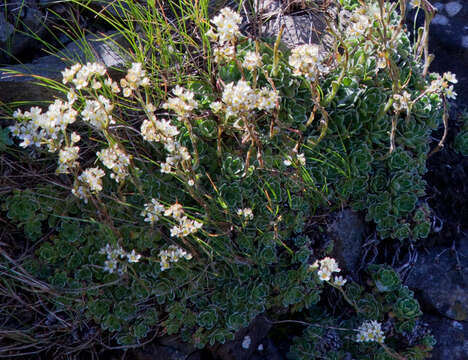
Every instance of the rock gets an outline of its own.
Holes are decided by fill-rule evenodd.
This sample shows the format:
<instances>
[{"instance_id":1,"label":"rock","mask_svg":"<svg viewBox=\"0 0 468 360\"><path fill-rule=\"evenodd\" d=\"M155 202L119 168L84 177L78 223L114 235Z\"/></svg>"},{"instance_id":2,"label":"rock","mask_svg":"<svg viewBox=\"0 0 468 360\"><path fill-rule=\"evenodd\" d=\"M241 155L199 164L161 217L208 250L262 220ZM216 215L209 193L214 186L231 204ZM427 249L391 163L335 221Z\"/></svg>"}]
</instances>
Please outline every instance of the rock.
<instances>
[{"instance_id":1,"label":"rock","mask_svg":"<svg viewBox=\"0 0 468 360\"><path fill-rule=\"evenodd\" d=\"M202 352L197 350L192 346L183 342L175 336L165 336L163 337L159 337L156 341L141 348L132 351L127 358L134 360L203 360Z\"/></svg>"},{"instance_id":2,"label":"rock","mask_svg":"<svg viewBox=\"0 0 468 360\"><path fill-rule=\"evenodd\" d=\"M463 360L468 359L468 324L465 322L460 322L430 315L424 315L423 320L430 326L433 336L436 338L437 342L432 353L432 359Z\"/></svg>"},{"instance_id":3,"label":"rock","mask_svg":"<svg viewBox=\"0 0 468 360\"><path fill-rule=\"evenodd\" d=\"M358 265L361 246L363 242L365 227L365 223L362 217L348 208L339 212L335 215L334 220L328 227L328 233L334 244L332 256L336 258L341 268L349 273L353 274L357 272Z\"/></svg>"},{"instance_id":4,"label":"rock","mask_svg":"<svg viewBox=\"0 0 468 360\"><path fill-rule=\"evenodd\" d=\"M253 354L249 359L250 360L284 360L284 358L280 353L271 340L271 339L268 338L264 340L257 346L257 348Z\"/></svg>"},{"instance_id":5,"label":"rock","mask_svg":"<svg viewBox=\"0 0 468 360\"><path fill-rule=\"evenodd\" d=\"M461 239L461 246L458 250L458 256L461 268L457 269L457 263L455 255L448 250L440 247L436 247L431 249L428 254L421 254L405 282L411 289L416 291L424 311L429 312L434 311L448 318L459 321L468 321L468 289L465 275L468 268L468 239Z\"/></svg>"},{"instance_id":6,"label":"rock","mask_svg":"<svg viewBox=\"0 0 468 360\"><path fill-rule=\"evenodd\" d=\"M97 61L102 63L109 68L109 73L112 77L117 79L121 73L118 69L122 69L129 60L118 46L124 46L125 40L123 36L119 34L110 34L105 38L98 38L95 36L87 36L86 41L90 44L91 53L87 54L82 49L77 43L71 43L67 47L56 54L39 58L28 64L17 65L9 66L0 71L0 102L8 103L14 101L39 101L50 100L54 96L59 96L59 92L40 85L38 80L42 78L46 78L61 82L62 77L61 71L72 64L76 62L86 63L88 61Z\"/></svg>"},{"instance_id":7,"label":"rock","mask_svg":"<svg viewBox=\"0 0 468 360\"><path fill-rule=\"evenodd\" d=\"M289 49L297 45L315 43L317 44L321 42L321 35L326 27L326 23L319 15L308 13L304 15L292 16L293 15L276 16L267 21L262 27L262 37L266 38L275 39L281 27L284 25L284 31L281 40Z\"/></svg>"},{"instance_id":8,"label":"rock","mask_svg":"<svg viewBox=\"0 0 468 360\"><path fill-rule=\"evenodd\" d=\"M35 1L23 1L20 6L15 2L10 2L0 8L0 49L5 50L0 52L0 63L4 63L9 62L27 51L32 52L36 51L40 46L40 42L35 39L35 37L43 37L46 32L46 20L48 19L37 7Z\"/></svg>"},{"instance_id":9,"label":"rock","mask_svg":"<svg viewBox=\"0 0 468 360\"><path fill-rule=\"evenodd\" d=\"M239 330L236 334L235 340L227 342L224 344L219 344L209 348L213 355L214 360L247 360L257 351L260 344L266 337L272 325L264 317L259 316L246 328Z\"/></svg>"}]
</instances>

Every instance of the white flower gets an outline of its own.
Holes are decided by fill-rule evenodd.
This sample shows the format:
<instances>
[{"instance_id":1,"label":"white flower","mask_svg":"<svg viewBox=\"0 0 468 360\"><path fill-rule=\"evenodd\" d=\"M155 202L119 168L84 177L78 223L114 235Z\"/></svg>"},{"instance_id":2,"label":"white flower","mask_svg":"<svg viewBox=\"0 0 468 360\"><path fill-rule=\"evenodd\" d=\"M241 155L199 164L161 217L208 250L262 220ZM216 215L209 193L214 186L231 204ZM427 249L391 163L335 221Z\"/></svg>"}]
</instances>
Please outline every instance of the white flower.
<instances>
[{"instance_id":1,"label":"white flower","mask_svg":"<svg viewBox=\"0 0 468 360\"><path fill-rule=\"evenodd\" d=\"M129 263L136 263L140 261L141 255L137 254L136 253L133 249L131 253L127 253L126 255Z\"/></svg>"},{"instance_id":2,"label":"white flower","mask_svg":"<svg viewBox=\"0 0 468 360\"><path fill-rule=\"evenodd\" d=\"M381 328L381 324L374 320L370 320L372 321L367 321L363 322L361 326L357 329L358 333L357 335L356 342L373 342L384 343L385 336Z\"/></svg>"},{"instance_id":3,"label":"white flower","mask_svg":"<svg viewBox=\"0 0 468 360\"><path fill-rule=\"evenodd\" d=\"M245 56L242 65L245 68L250 71L252 71L256 68L262 66L262 60L260 56L256 52L252 51L248 51Z\"/></svg>"},{"instance_id":4,"label":"white flower","mask_svg":"<svg viewBox=\"0 0 468 360\"><path fill-rule=\"evenodd\" d=\"M161 250L159 254L160 260L160 265L161 271L164 271L170 268L170 263L175 263L182 259L188 260L192 259L192 255L188 253L184 250L174 245L170 245L167 250Z\"/></svg>"},{"instance_id":5,"label":"white flower","mask_svg":"<svg viewBox=\"0 0 468 360\"><path fill-rule=\"evenodd\" d=\"M173 90L173 94L177 97L173 98L169 98L167 102L163 104L163 108L173 110L177 114L179 119L184 119L188 117L194 109L198 108L198 103L194 99L194 93L181 87L178 84Z\"/></svg>"},{"instance_id":6,"label":"white flower","mask_svg":"<svg viewBox=\"0 0 468 360\"><path fill-rule=\"evenodd\" d=\"M299 163L301 166L305 166L306 162L306 161L304 153L302 153L297 155L297 159Z\"/></svg>"},{"instance_id":7,"label":"white flower","mask_svg":"<svg viewBox=\"0 0 468 360\"><path fill-rule=\"evenodd\" d=\"M453 84L445 89L444 93L447 98L447 99L451 99L455 100L457 96L457 93L453 91Z\"/></svg>"},{"instance_id":8,"label":"white flower","mask_svg":"<svg viewBox=\"0 0 468 360\"><path fill-rule=\"evenodd\" d=\"M320 280L323 281L329 281L331 277L331 273L328 269L324 268L326 269L321 269L317 272Z\"/></svg>"},{"instance_id":9,"label":"white flower","mask_svg":"<svg viewBox=\"0 0 468 360\"><path fill-rule=\"evenodd\" d=\"M112 146L101 151L97 152L97 156L108 169L112 170L110 177L114 179L118 182L122 182L129 174L128 169L132 157L124 152L117 144Z\"/></svg>"},{"instance_id":10,"label":"white flower","mask_svg":"<svg viewBox=\"0 0 468 360\"><path fill-rule=\"evenodd\" d=\"M318 276L321 281L330 281L332 273L341 271L335 259L329 257L325 257L325 258L319 261L317 261L312 265L310 267L311 270L315 270L319 269L317 272Z\"/></svg>"},{"instance_id":11,"label":"white flower","mask_svg":"<svg viewBox=\"0 0 468 360\"><path fill-rule=\"evenodd\" d=\"M108 260L107 259L104 263L104 270L110 273L112 273L116 271L118 267L118 264L116 260L112 259Z\"/></svg>"},{"instance_id":12,"label":"white flower","mask_svg":"<svg viewBox=\"0 0 468 360\"><path fill-rule=\"evenodd\" d=\"M456 75L450 72L446 72L443 74L443 78L447 81L453 84L459 83L458 82L457 78L456 80Z\"/></svg>"},{"instance_id":13,"label":"white flower","mask_svg":"<svg viewBox=\"0 0 468 360\"><path fill-rule=\"evenodd\" d=\"M340 286L342 286L348 281L341 276L336 276L333 281L334 285L342 287Z\"/></svg>"},{"instance_id":14,"label":"white flower","mask_svg":"<svg viewBox=\"0 0 468 360\"><path fill-rule=\"evenodd\" d=\"M222 106L223 106L221 102L217 101L210 104L210 106L211 110L215 113L217 113L221 111L222 110Z\"/></svg>"},{"instance_id":15,"label":"white flower","mask_svg":"<svg viewBox=\"0 0 468 360\"><path fill-rule=\"evenodd\" d=\"M97 167L93 167L95 168L89 168L84 171L83 172L78 178L81 182L86 184L92 192L96 193L102 191L102 178L105 174L103 170Z\"/></svg>"},{"instance_id":16,"label":"white flower","mask_svg":"<svg viewBox=\"0 0 468 360\"><path fill-rule=\"evenodd\" d=\"M237 215L242 216L244 219L251 220L255 217L254 216L251 208L246 208L242 209L238 209L237 211Z\"/></svg>"},{"instance_id":17,"label":"white flower","mask_svg":"<svg viewBox=\"0 0 468 360\"><path fill-rule=\"evenodd\" d=\"M175 203L166 209L164 213L165 216L171 216L176 219L181 219L184 213L184 211L182 205L178 203Z\"/></svg>"},{"instance_id":18,"label":"white flower","mask_svg":"<svg viewBox=\"0 0 468 360\"><path fill-rule=\"evenodd\" d=\"M313 44L309 45L307 44L298 46L293 49L289 58L289 63L293 69L294 75L299 76L303 76L307 79L311 81L315 81L318 76L328 73L329 69L325 64L325 58L318 45Z\"/></svg>"},{"instance_id":19,"label":"white flower","mask_svg":"<svg viewBox=\"0 0 468 360\"><path fill-rule=\"evenodd\" d=\"M227 42L235 39L240 34L239 25L242 21L242 19L240 15L233 11L228 7L224 7L226 8L221 9L219 14L212 19L212 23L217 27L217 35L216 37L219 43L222 45ZM213 38L215 34L208 34Z\"/></svg>"},{"instance_id":20,"label":"white flower","mask_svg":"<svg viewBox=\"0 0 468 360\"><path fill-rule=\"evenodd\" d=\"M152 224L159 220L159 216L165 211L165 207L161 204L155 199L153 198L150 203L146 203L144 206L144 210L142 211L140 215L146 218L143 220Z\"/></svg>"}]
</instances>

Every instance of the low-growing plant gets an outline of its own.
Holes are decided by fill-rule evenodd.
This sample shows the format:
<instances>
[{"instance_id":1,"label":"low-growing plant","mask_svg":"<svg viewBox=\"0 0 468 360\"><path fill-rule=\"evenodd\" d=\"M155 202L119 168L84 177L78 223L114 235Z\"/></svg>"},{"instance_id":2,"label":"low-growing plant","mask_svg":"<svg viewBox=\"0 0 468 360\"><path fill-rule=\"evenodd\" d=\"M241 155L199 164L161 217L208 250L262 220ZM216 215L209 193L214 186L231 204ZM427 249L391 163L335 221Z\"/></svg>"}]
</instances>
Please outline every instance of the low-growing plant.
<instances>
[{"instance_id":1,"label":"low-growing plant","mask_svg":"<svg viewBox=\"0 0 468 360\"><path fill-rule=\"evenodd\" d=\"M336 19L329 18L329 31L334 40L332 46L302 45L284 53L279 50L281 34L273 45L240 34L241 15L226 7L209 22L206 1L180 9L171 2L173 13L186 11L174 28L154 1L145 8L135 3L121 9L128 17L138 13L147 37L130 30L125 33L133 47L135 60L119 81L108 76L108 70L100 63L75 64L63 71L63 89L67 99L56 99L46 111L38 107L12 114L17 122L11 129L20 146L58 159L57 176L62 187L55 190L65 199L48 207L46 203L60 195L45 197L30 191L16 192L2 204L10 220L22 226L33 241L44 235L34 255L24 265L24 269L63 294L53 300L55 313L79 314L81 322L99 324L101 331L125 346L141 343L152 334L175 334L199 347L230 340L260 314L312 312L318 308L325 281L337 289L355 313L319 320L292 349L295 358L309 358L311 353L338 359L343 353L370 354L375 349L376 358L424 358L433 344L425 334L405 343L405 334L419 331L419 305L390 268L369 268L373 287L365 291L356 283L345 285L345 278L331 276L340 269L330 258L310 266L322 254L307 234L308 218L347 206L363 212L382 238L415 241L428 236L430 210L423 200L430 131L446 120L446 99L455 96L451 83L457 82L453 74L426 74L428 64L424 36L411 45L403 20L406 3L341 1ZM374 343L357 343L352 328L362 334L373 334ZM320 342L329 335L337 339L332 351ZM335 328L341 323L347 330L340 336ZM197 45L203 58L191 58ZM181 31L191 22L193 34ZM426 21L430 21L431 9L425 7ZM123 25L115 19L105 18L117 27ZM160 38L159 49L149 43ZM405 355L398 354L404 343Z\"/></svg>"}]
</instances>

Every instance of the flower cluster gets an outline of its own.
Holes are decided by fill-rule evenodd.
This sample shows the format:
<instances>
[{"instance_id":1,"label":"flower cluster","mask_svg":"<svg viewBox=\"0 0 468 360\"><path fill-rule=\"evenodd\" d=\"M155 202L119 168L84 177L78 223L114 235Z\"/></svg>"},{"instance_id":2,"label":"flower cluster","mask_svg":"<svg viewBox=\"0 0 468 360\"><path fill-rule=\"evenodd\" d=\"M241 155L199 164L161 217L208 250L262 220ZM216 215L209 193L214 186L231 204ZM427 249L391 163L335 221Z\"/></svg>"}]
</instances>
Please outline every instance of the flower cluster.
<instances>
[{"instance_id":1,"label":"flower cluster","mask_svg":"<svg viewBox=\"0 0 468 360\"><path fill-rule=\"evenodd\" d=\"M227 117L233 116L238 117L246 116L254 109L270 111L275 108L278 98L278 94L276 91L265 88L258 90L253 90L246 81L240 79L236 84L230 83L225 86L222 96L222 101L224 104L224 109ZM219 111L218 106L223 104L216 103L215 110Z\"/></svg>"},{"instance_id":2,"label":"flower cluster","mask_svg":"<svg viewBox=\"0 0 468 360\"><path fill-rule=\"evenodd\" d=\"M226 8L221 9L219 14L212 19L212 23L216 26L216 33L211 30L206 34L214 41L217 41L219 45L224 45L224 44L233 40L240 35L239 25L242 21L241 16L232 10L228 7L224 7Z\"/></svg>"},{"instance_id":3,"label":"flower cluster","mask_svg":"<svg viewBox=\"0 0 468 360\"><path fill-rule=\"evenodd\" d=\"M76 89L80 90L88 87L90 80L92 89L98 89L102 86L100 82L96 79L96 75L104 76L106 74L106 70L105 66L99 63L89 63L89 61L86 65L82 65L78 63L69 68L65 69L62 73L63 78L62 80L63 84L67 84L68 82L72 82Z\"/></svg>"},{"instance_id":4,"label":"flower cluster","mask_svg":"<svg viewBox=\"0 0 468 360\"><path fill-rule=\"evenodd\" d=\"M195 220L190 219L186 216L184 216L184 212L183 207L179 203L175 203L166 209L164 213L165 216L170 216L178 222L178 225L173 226L170 231L172 237L178 237L182 238L196 232L201 228L203 224Z\"/></svg>"},{"instance_id":5,"label":"flower cluster","mask_svg":"<svg viewBox=\"0 0 468 360\"><path fill-rule=\"evenodd\" d=\"M108 148L100 151L96 154L102 162L108 169L112 170L110 177L114 179L119 183L125 179L128 175L128 169L132 157L124 152L117 144L116 144Z\"/></svg>"},{"instance_id":6,"label":"flower cluster","mask_svg":"<svg viewBox=\"0 0 468 360\"><path fill-rule=\"evenodd\" d=\"M449 85L449 83L454 84L458 83L455 74L450 72L446 72L441 76L438 74L432 74L436 77L431 83L427 90L429 92L433 92L440 93L446 96L447 99L451 99L455 100L457 95L454 89L453 85Z\"/></svg>"},{"instance_id":7,"label":"flower cluster","mask_svg":"<svg viewBox=\"0 0 468 360\"><path fill-rule=\"evenodd\" d=\"M254 69L262 66L262 60L259 54L253 51L248 51L245 56L242 65L245 68L250 71L253 71Z\"/></svg>"},{"instance_id":8,"label":"flower cluster","mask_svg":"<svg viewBox=\"0 0 468 360\"><path fill-rule=\"evenodd\" d=\"M194 98L194 93L181 87L177 85L172 91L176 98L169 98L167 102L163 104L163 109L169 109L175 112L178 116L179 120L182 120L188 117L194 109L196 109L198 105Z\"/></svg>"},{"instance_id":9,"label":"flower cluster","mask_svg":"<svg viewBox=\"0 0 468 360\"><path fill-rule=\"evenodd\" d=\"M213 53L215 62L219 64L221 64L234 60L235 56L235 47L232 45L227 45L227 44L223 46L219 46L215 47Z\"/></svg>"},{"instance_id":10,"label":"flower cluster","mask_svg":"<svg viewBox=\"0 0 468 360\"><path fill-rule=\"evenodd\" d=\"M178 262L181 259L189 260L192 259L192 255L184 250L174 245L170 245L167 250L161 250L159 254L161 271L164 271L170 268L170 264Z\"/></svg>"},{"instance_id":11,"label":"flower cluster","mask_svg":"<svg viewBox=\"0 0 468 360\"><path fill-rule=\"evenodd\" d=\"M142 63L133 63L131 67L128 71L126 76L120 80L120 84L123 90L124 97L130 97L137 88L141 86L146 87L150 85L150 81L148 77L146 77L146 72L143 68Z\"/></svg>"},{"instance_id":12,"label":"flower cluster","mask_svg":"<svg viewBox=\"0 0 468 360\"><path fill-rule=\"evenodd\" d=\"M294 160L295 159L300 166L304 166L306 165L306 161L305 154L303 153L297 154L297 151L292 150L295 155L292 155L294 156L288 154L283 162L284 165L286 166L290 166L293 164Z\"/></svg>"},{"instance_id":13,"label":"flower cluster","mask_svg":"<svg viewBox=\"0 0 468 360\"><path fill-rule=\"evenodd\" d=\"M329 67L325 63L326 59L323 52L321 52L319 46L314 44L297 46L293 49L289 58L289 63L293 69L293 73L297 76L302 76L311 81L317 80L318 76L326 74L329 72Z\"/></svg>"},{"instance_id":14,"label":"flower cluster","mask_svg":"<svg viewBox=\"0 0 468 360\"><path fill-rule=\"evenodd\" d=\"M183 205L176 203L167 208L155 199L151 199L151 203L146 203L144 209L141 213L141 216L145 217L145 221L154 224L159 219L162 214L167 217L171 217L179 223L170 229L171 237L178 237L182 238L196 232L201 228L203 224L195 220L190 219L184 215Z\"/></svg>"},{"instance_id":15,"label":"flower cluster","mask_svg":"<svg viewBox=\"0 0 468 360\"><path fill-rule=\"evenodd\" d=\"M325 257L325 258L321 260L317 260L312 266L311 264L311 269L318 269L317 273L321 281L330 281L332 273L341 271L335 259L329 257ZM340 277L335 279L335 284L343 281L344 280Z\"/></svg>"},{"instance_id":16,"label":"flower cluster","mask_svg":"<svg viewBox=\"0 0 468 360\"><path fill-rule=\"evenodd\" d=\"M93 193L97 193L102 191L102 177L104 177L105 173L103 170L97 167L85 169L79 177L78 175L78 180L80 184L76 183L72 193L76 196L81 199L86 203L92 192Z\"/></svg>"},{"instance_id":17,"label":"flower cluster","mask_svg":"<svg viewBox=\"0 0 468 360\"><path fill-rule=\"evenodd\" d=\"M144 206L144 210L141 212L141 216L145 217L144 221L153 224L159 220L161 214L165 211L165 207L161 204L155 199L152 199L150 203L146 203Z\"/></svg>"},{"instance_id":18,"label":"flower cluster","mask_svg":"<svg viewBox=\"0 0 468 360\"><path fill-rule=\"evenodd\" d=\"M106 247L102 248L99 253L108 256L104 264L104 270L110 273L119 272L117 273L122 274L127 271L127 263L136 263L140 261L141 255L137 254L134 249L129 253L125 251L122 247L118 246L112 246L107 243Z\"/></svg>"},{"instance_id":19,"label":"flower cluster","mask_svg":"<svg viewBox=\"0 0 468 360\"><path fill-rule=\"evenodd\" d=\"M72 103L59 100L55 100L48 108L47 112L43 113L41 108L37 107L33 107L28 111L22 112L21 110L17 110L13 113L13 117L19 121L14 125L10 127L12 134L22 140L20 146L25 148L32 145L39 147L46 143L50 152L57 152L64 141L64 133L68 125L74 123L78 114L72 107Z\"/></svg>"},{"instance_id":20,"label":"flower cluster","mask_svg":"<svg viewBox=\"0 0 468 360\"><path fill-rule=\"evenodd\" d=\"M252 220L254 217L253 213L251 208L246 208L242 209L238 209L237 211L237 215L242 217L247 220Z\"/></svg>"},{"instance_id":21,"label":"flower cluster","mask_svg":"<svg viewBox=\"0 0 468 360\"><path fill-rule=\"evenodd\" d=\"M59 151L58 168L56 169L56 173L69 173L71 169L75 168L79 166L79 162L77 160L79 156L79 147L74 145L80 141L80 137L77 133L73 132L70 138L70 145L64 147Z\"/></svg>"},{"instance_id":22,"label":"flower cluster","mask_svg":"<svg viewBox=\"0 0 468 360\"><path fill-rule=\"evenodd\" d=\"M346 30L346 35L350 38L354 37L358 37L364 35L369 28L370 28L372 23L370 17L364 14L354 13L353 14L350 18L350 23Z\"/></svg>"},{"instance_id":23,"label":"flower cluster","mask_svg":"<svg viewBox=\"0 0 468 360\"><path fill-rule=\"evenodd\" d=\"M363 322L361 326L357 329L358 333L357 335L356 342L373 342L384 343L385 337L383 332L381 328L381 324L374 320L370 320L372 321L367 321Z\"/></svg>"},{"instance_id":24,"label":"flower cluster","mask_svg":"<svg viewBox=\"0 0 468 360\"><path fill-rule=\"evenodd\" d=\"M404 110L407 111L410 109L411 97L411 96L407 91L403 91L402 95L398 94L394 94L393 97L394 101L393 103L393 107L396 112L400 112Z\"/></svg>"},{"instance_id":25,"label":"flower cluster","mask_svg":"<svg viewBox=\"0 0 468 360\"><path fill-rule=\"evenodd\" d=\"M103 96L99 95L97 100L86 99L85 106L81 113L82 119L90 124L98 130L102 130L108 127L108 125L116 123L111 114L114 107L110 100Z\"/></svg>"}]
</instances>

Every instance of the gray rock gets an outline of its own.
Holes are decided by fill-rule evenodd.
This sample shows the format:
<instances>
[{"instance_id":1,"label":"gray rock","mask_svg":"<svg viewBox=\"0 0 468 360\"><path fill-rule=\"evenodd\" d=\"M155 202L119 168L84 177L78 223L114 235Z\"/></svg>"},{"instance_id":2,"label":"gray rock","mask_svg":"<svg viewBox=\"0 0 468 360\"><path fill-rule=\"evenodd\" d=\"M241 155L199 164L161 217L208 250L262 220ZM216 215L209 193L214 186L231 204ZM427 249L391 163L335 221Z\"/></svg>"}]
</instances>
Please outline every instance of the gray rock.
<instances>
[{"instance_id":1,"label":"gray rock","mask_svg":"<svg viewBox=\"0 0 468 360\"><path fill-rule=\"evenodd\" d=\"M263 340L257 347L256 351L253 354L249 359L250 360L284 360L284 358L280 353L271 340L272 339L266 338L268 339Z\"/></svg>"},{"instance_id":2,"label":"gray rock","mask_svg":"<svg viewBox=\"0 0 468 360\"><path fill-rule=\"evenodd\" d=\"M72 64L78 62L85 63L88 61L97 61L102 63L108 67L111 77L118 79L121 75L120 69L122 69L129 60L122 49L125 44L125 40L123 36L119 34L110 34L105 38L98 38L95 36L89 36L85 38L89 46L89 51L83 51L83 47L76 43L72 43L55 55L52 55L39 58L28 64L16 65L10 66L0 70L0 102L8 103L15 101L39 101L50 100L53 96L57 96L59 92L45 87L39 84L41 78L51 79L60 82L62 78L61 71Z\"/></svg>"},{"instance_id":3,"label":"gray rock","mask_svg":"<svg viewBox=\"0 0 468 360\"><path fill-rule=\"evenodd\" d=\"M281 40L289 49L297 45L314 43L318 45L321 41L321 35L325 28L326 24L320 16L310 13L303 15L296 16L286 15L280 15L270 19L262 27L262 36L266 38L271 38L276 39L278 33L281 27L284 25L284 31Z\"/></svg>"},{"instance_id":4,"label":"gray rock","mask_svg":"<svg viewBox=\"0 0 468 360\"><path fill-rule=\"evenodd\" d=\"M430 326L433 336L436 338L437 342L432 353L432 359L451 360L466 360L468 357L468 325L466 322L462 322L429 315L424 315L423 320Z\"/></svg>"},{"instance_id":5,"label":"gray rock","mask_svg":"<svg viewBox=\"0 0 468 360\"><path fill-rule=\"evenodd\" d=\"M212 347L210 349L215 359L228 360L248 360L257 350L259 345L266 337L272 325L264 317L259 316L246 328L239 330L236 334L235 339L224 344L219 344Z\"/></svg>"},{"instance_id":6,"label":"gray rock","mask_svg":"<svg viewBox=\"0 0 468 360\"><path fill-rule=\"evenodd\" d=\"M421 254L418 259L414 267L409 274L405 284L417 293L419 299L424 310L429 311L435 311L440 314L451 319L459 321L468 321L468 289L466 279L466 272L468 269L468 239L461 240L461 246L458 250L458 256L461 268L457 268L456 256L446 249L440 248L432 248L428 254Z\"/></svg>"},{"instance_id":7,"label":"gray rock","mask_svg":"<svg viewBox=\"0 0 468 360\"><path fill-rule=\"evenodd\" d=\"M335 215L334 220L328 227L328 233L330 237L334 242L334 246L332 255L337 259L341 268L352 274L356 272L359 261L360 250L364 239L365 223L362 217L348 208L339 212Z\"/></svg>"},{"instance_id":8,"label":"gray rock","mask_svg":"<svg viewBox=\"0 0 468 360\"><path fill-rule=\"evenodd\" d=\"M47 17L37 8L35 1L25 1L21 2L11 2L0 8L0 49L5 51L0 51L0 63L9 62L24 52L28 51L32 52L39 48L40 42L35 39L35 37L41 37L45 34Z\"/></svg>"}]
</instances>

